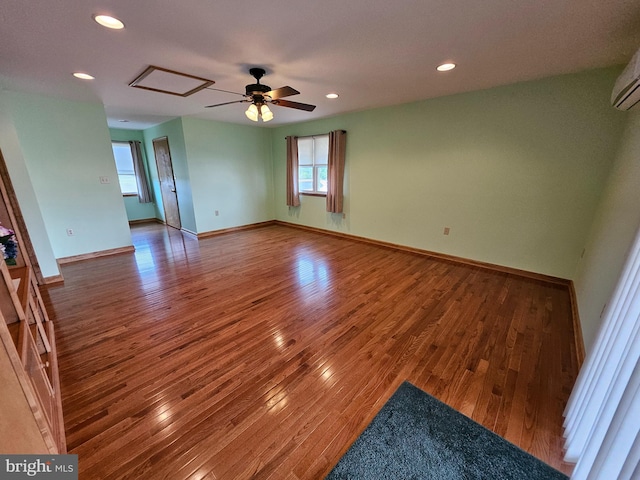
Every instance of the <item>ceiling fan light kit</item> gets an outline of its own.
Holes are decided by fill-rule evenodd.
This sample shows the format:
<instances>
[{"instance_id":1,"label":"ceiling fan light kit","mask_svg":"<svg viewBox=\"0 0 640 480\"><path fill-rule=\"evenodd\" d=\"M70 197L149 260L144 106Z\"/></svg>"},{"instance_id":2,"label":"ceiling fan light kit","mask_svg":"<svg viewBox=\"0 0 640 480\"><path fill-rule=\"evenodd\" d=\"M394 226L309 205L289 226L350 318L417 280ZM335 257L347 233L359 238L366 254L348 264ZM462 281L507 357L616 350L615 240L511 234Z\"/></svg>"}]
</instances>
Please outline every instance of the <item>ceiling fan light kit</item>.
<instances>
[{"instance_id":1,"label":"ceiling fan light kit","mask_svg":"<svg viewBox=\"0 0 640 480\"><path fill-rule=\"evenodd\" d=\"M247 110L246 109L245 115L251 120L257 122L258 120L258 110L255 104L251 104Z\"/></svg>"},{"instance_id":2,"label":"ceiling fan light kit","mask_svg":"<svg viewBox=\"0 0 640 480\"><path fill-rule=\"evenodd\" d=\"M274 118L273 114L270 110L267 105L263 104L258 109L257 105L252 103L247 110L245 114L249 119L257 123L261 117L263 122L268 122Z\"/></svg>"},{"instance_id":3,"label":"ceiling fan light kit","mask_svg":"<svg viewBox=\"0 0 640 480\"><path fill-rule=\"evenodd\" d=\"M260 110L262 119L264 123L273 119L273 114L270 110L267 105L262 105Z\"/></svg>"}]
</instances>

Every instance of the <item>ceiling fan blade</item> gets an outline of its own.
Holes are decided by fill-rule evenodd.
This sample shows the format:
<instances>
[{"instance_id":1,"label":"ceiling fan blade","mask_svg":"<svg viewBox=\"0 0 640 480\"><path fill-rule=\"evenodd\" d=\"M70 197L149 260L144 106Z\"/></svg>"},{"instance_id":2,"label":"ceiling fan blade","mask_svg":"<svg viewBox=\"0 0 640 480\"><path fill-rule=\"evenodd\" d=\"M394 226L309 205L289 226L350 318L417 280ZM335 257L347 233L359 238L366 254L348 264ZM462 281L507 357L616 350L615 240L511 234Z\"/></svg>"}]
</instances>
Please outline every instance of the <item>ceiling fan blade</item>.
<instances>
[{"instance_id":1,"label":"ceiling fan blade","mask_svg":"<svg viewBox=\"0 0 640 480\"><path fill-rule=\"evenodd\" d=\"M222 92L227 93L238 95L245 96L245 94L231 91L220 89L218 88L206 87L206 89L218 91Z\"/></svg>"},{"instance_id":2,"label":"ceiling fan blade","mask_svg":"<svg viewBox=\"0 0 640 480\"><path fill-rule=\"evenodd\" d=\"M317 107L314 105L307 104L296 102L285 100L278 100L271 102L275 105L292 108L311 112Z\"/></svg>"},{"instance_id":3,"label":"ceiling fan blade","mask_svg":"<svg viewBox=\"0 0 640 480\"><path fill-rule=\"evenodd\" d=\"M228 102L217 104L205 106L205 108L209 108L221 106L230 104L239 103L243 103L249 101L245 99L244 100L240 100Z\"/></svg>"},{"instance_id":4,"label":"ceiling fan blade","mask_svg":"<svg viewBox=\"0 0 640 480\"><path fill-rule=\"evenodd\" d=\"M265 95L269 96L274 100L285 97L299 94L300 92L288 86L283 87L266 92Z\"/></svg>"}]
</instances>

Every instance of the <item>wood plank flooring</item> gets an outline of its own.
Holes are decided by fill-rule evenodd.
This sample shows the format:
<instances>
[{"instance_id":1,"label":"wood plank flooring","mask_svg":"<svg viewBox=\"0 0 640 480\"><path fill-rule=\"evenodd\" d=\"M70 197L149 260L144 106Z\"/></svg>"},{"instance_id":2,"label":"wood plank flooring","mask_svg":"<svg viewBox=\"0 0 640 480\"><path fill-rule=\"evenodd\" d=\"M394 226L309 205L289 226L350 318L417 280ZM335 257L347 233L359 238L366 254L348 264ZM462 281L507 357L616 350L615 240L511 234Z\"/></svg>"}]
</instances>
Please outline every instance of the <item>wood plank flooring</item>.
<instances>
[{"instance_id":1,"label":"wood plank flooring","mask_svg":"<svg viewBox=\"0 0 640 480\"><path fill-rule=\"evenodd\" d=\"M561 415L577 373L568 287L276 225L197 240L160 225L139 225L132 228L136 252L63 265L64 284L47 287L42 293L52 319L56 322L63 405L69 451L79 455L80 479L317 479L324 477L404 379L409 381L551 465L568 473L571 467L562 463Z\"/></svg>"}]
</instances>

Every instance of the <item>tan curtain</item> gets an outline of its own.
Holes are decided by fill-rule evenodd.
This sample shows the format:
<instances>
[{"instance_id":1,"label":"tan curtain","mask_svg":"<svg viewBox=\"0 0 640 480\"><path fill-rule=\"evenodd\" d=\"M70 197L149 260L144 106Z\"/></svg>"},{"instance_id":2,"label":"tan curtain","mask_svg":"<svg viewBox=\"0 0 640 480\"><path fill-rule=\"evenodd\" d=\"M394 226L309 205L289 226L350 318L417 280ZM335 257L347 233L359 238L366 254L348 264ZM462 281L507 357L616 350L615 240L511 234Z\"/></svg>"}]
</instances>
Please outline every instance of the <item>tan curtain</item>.
<instances>
[{"instance_id":1,"label":"tan curtain","mask_svg":"<svg viewBox=\"0 0 640 480\"><path fill-rule=\"evenodd\" d=\"M343 209L343 191L346 143L346 132L341 130L329 132L329 144L328 167L327 177L328 181L328 189L326 199L327 206L326 211L333 213L342 213Z\"/></svg>"},{"instance_id":2,"label":"tan curtain","mask_svg":"<svg viewBox=\"0 0 640 480\"><path fill-rule=\"evenodd\" d=\"M137 182L139 203L151 203L153 200L142 156L140 141L129 141L129 143L133 160L134 170Z\"/></svg>"},{"instance_id":3,"label":"tan curtain","mask_svg":"<svg viewBox=\"0 0 640 480\"><path fill-rule=\"evenodd\" d=\"M286 136L287 154L286 185L286 197L287 205L296 207L300 205L300 201L298 185L298 152L297 137L293 136Z\"/></svg>"}]
</instances>

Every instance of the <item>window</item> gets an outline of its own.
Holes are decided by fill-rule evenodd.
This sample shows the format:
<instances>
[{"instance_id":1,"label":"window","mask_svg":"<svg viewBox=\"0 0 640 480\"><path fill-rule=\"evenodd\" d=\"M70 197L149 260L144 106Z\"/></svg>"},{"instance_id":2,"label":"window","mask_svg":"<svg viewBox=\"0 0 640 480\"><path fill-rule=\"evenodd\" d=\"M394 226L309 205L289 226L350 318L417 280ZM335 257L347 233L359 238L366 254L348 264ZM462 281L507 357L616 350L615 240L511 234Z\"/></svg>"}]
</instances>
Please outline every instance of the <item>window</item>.
<instances>
[{"instance_id":1,"label":"window","mask_svg":"<svg viewBox=\"0 0 640 480\"><path fill-rule=\"evenodd\" d=\"M117 169L120 186L123 195L138 195L138 189L136 176L134 168L133 159L129 143L116 142L112 142L112 147Z\"/></svg>"},{"instance_id":2,"label":"window","mask_svg":"<svg viewBox=\"0 0 640 480\"><path fill-rule=\"evenodd\" d=\"M304 137L298 138L298 186L300 193L327 195L327 174L329 139L329 135L317 135L319 136Z\"/></svg>"}]
</instances>

